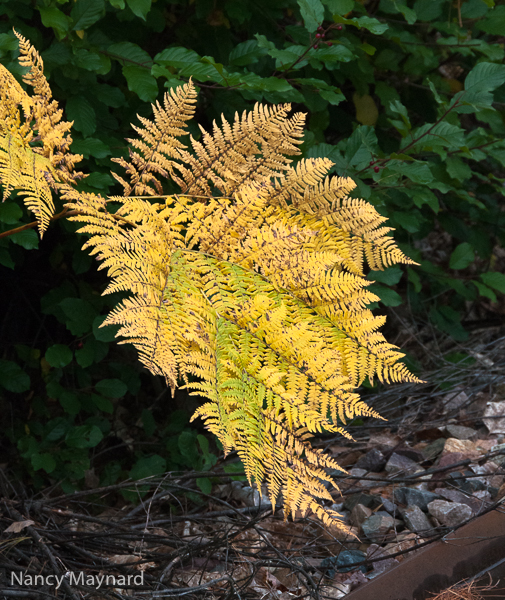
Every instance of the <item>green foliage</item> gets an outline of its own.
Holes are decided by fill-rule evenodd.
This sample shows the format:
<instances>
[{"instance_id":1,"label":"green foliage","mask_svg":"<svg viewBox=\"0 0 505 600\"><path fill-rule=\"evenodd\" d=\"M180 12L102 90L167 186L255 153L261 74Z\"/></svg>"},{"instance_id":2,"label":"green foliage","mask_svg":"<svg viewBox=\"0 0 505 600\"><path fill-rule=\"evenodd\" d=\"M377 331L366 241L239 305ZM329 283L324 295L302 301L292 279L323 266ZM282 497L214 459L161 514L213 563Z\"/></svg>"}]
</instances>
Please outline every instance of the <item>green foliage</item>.
<instances>
[{"instance_id":1,"label":"green foliage","mask_svg":"<svg viewBox=\"0 0 505 600\"><path fill-rule=\"evenodd\" d=\"M416 316L461 341L467 336L467 322L492 317L499 312L500 295L505 293L505 214L503 207L505 171L505 75L503 38L505 7L490 0L468 0L457 5L448 0L358 2L353 0L305 0L181 3L145 0L5 0L0 7L0 60L10 71L21 75L13 26L41 51L53 93L63 106L76 134L72 150L84 155L83 170L93 174L80 183L81 189L109 195L119 191L108 171L109 157L123 151L137 113L150 117L147 102L191 78L199 89L199 122L208 129L221 112L230 120L235 112L250 108L256 102L294 102L296 110L307 111L309 128L304 138L303 157L330 157L334 172L357 181L356 196L365 198L390 220L403 251L421 264L421 269L389 269L368 274L384 308L408 301ZM0 241L2 280L26 315L26 324L14 324L5 305L4 345L0 362L0 407L5 417L0 435L19 451L25 470L38 485L62 480L67 489L83 485L85 475L95 465L102 483L112 483L121 477L157 473L160 467L206 469L215 457L185 423L176 428L180 414L159 419L146 409L160 392L152 378L141 372L130 350L112 345L115 330L99 328L105 314L120 298L100 295L105 283L92 267L93 259L81 252L73 224L59 220L37 264L51 267L51 275L42 282L28 250L38 248L38 236L28 228ZM144 443L153 440L153 447L128 449L127 456L102 465L92 452L102 453L106 439L118 430L118 399L128 407L128 424ZM0 205L0 232L19 227L31 220L21 204L9 200ZM21 281L31 281L18 294L13 269ZM195 126L191 134L199 140L201 133Z\"/></svg>"}]
</instances>

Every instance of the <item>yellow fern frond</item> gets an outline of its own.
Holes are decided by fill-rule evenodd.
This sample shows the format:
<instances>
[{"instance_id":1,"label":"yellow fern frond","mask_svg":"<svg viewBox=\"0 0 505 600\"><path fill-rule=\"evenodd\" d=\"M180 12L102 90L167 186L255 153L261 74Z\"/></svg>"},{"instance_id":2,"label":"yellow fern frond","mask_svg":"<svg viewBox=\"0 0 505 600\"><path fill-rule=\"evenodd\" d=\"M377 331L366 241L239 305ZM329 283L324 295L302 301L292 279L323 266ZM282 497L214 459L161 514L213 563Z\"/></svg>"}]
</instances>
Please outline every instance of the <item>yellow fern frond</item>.
<instances>
[{"instance_id":1,"label":"yellow fern frond","mask_svg":"<svg viewBox=\"0 0 505 600\"><path fill-rule=\"evenodd\" d=\"M49 160L36 153L19 139L9 134L0 137L0 181L4 189L3 202L7 199L13 190L17 190L19 195L24 196L24 202L28 209L32 211L37 220L41 238L48 226L51 218L54 213L54 205L50 187L48 183L53 178L54 170Z\"/></svg>"},{"instance_id":2,"label":"yellow fern frond","mask_svg":"<svg viewBox=\"0 0 505 600\"><path fill-rule=\"evenodd\" d=\"M165 94L163 106L158 102L152 105L154 114L154 121L138 116L143 127L133 126L140 139L128 139L135 151L129 149L130 161L120 158L111 159L125 168L131 180L128 184L124 179L113 173L114 177L123 185L125 195L153 195L162 193L162 185L159 178L179 180L175 169L178 165L171 159L178 158L181 151L185 146L178 140L176 136L186 135L186 122L192 118L195 111L196 95L194 86L191 81L176 90L172 89Z\"/></svg>"},{"instance_id":3,"label":"yellow fern frond","mask_svg":"<svg viewBox=\"0 0 505 600\"><path fill-rule=\"evenodd\" d=\"M206 401L195 413L220 440L226 453L236 448L252 486L265 482L273 505L283 497L285 516L312 510L325 524L335 526L334 513L321 503L333 500L324 484L336 486L328 470L342 470L334 459L310 445L310 437L325 430L352 439L343 426L356 416L381 417L352 391L367 378L385 381L418 381L400 361L403 355L379 333L385 317L375 317L367 306L379 298L369 291L364 268L382 269L399 262L415 264L398 249L382 216L368 202L348 197L356 185L351 179L325 176L332 164L328 159L306 159L291 167L291 157L299 153L304 117L300 112L289 118L290 105L269 108L261 105L202 134L201 142L191 138L192 154L179 140L194 112L196 96L192 82L165 95L164 103L153 105L154 120L141 118L127 159L115 159L126 170L127 178L115 176L124 187L125 197L109 199L75 190L74 156L69 153L69 123L64 122L44 76L42 59L19 34L22 64L30 68L25 80L35 92L29 97L17 83L6 89L11 77L0 69L0 98L5 98L0 126L0 177L6 195L18 188L44 230L54 209L49 190L59 191L88 240L85 245L107 271L110 283L104 293L126 292L130 295L111 312L104 324L119 324L119 336L136 347L141 360L152 373L163 375L172 389L181 382ZM165 178L179 185L183 194L160 199ZM30 146L37 136L41 148ZM152 196L155 204L139 196Z\"/></svg>"},{"instance_id":4,"label":"yellow fern frond","mask_svg":"<svg viewBox=\"0 0 505 600\"><path fill-rule=\"evenodd\" d=\"M183 182L182 191L189 195L212 196L214 188L226 196L232 196L242 188L256 182L262 183L269 178L283 172L291 160L285 157L301 153L297 147L301 142L305 115L298 113L288 120L287 115L291 109L289 104L271 107L256 104L252 112L242 114L241 118L237 115L232 127L223 117L222 132L214 121L213 136L203 130L202 143L191 138L195 156L184 150L180 155L184 164L180 167Z\"/></svg>"},{"instance_id":5,"label":"yellow fern frond","mask_svg":"<svg viewBox=\"0 0 505 600\"><path fill-rule=\"evenodd\" d=\"M38 140L42 143L42 147L38 146L33 148L34 152L38 153L50 160L58 175L57 179L50 181L51 187L58 191L60 182L74 184L82 177L82 173L74 172L75 165L82 159L81 155L71 153L70 148L72 141L70 134L72 123L62 120L63 110L58 108L58 103L52 99L52 92L43 71L43 61L33 46L21 35L15 31L14 32L19 41L20 51L19 63L30 70L23 77L23 81L33 88L34 95L30 96L30 111L26 118Z\"/></svg>"},{"instance_id":6,"label":"yellow fern frond","mask_svg":"<svg viewBox=\"0 0 505 600\"><path fill-rule=\"evenodd\" d=\"M51 191L61 191L64 185L75 183L83 174L73 172L75 164L83 157L71 153L69 149L72 140L69 134L71 124L61 120L62 114L56 101L52 100L51 90L43 72L43 62L39 55L24 37L14 31L19 41L20 49L20 64L29 69L23 78L24 82L33 88L34 94L29 96L10 73L0 64L0 182L4 188L3 199L7 199L13 190L19 190L19 194L24 197L24 203L35 215L41 237L48 226L55 209Z\"/></svg>"},{"instance_id":7,"label":"yellow fern frond","mask_svg":"<svg viewBox=\"0 0 505 600\"><path fill-rule=\"evenodd\" d=\"M30 118L32 103L30 98L14 77L4 66L0 64L0 135L5 136L9 135L22 141L23 145L27 146L33 137L33 132L30 125Z\"/></svg>"}]
</instances>

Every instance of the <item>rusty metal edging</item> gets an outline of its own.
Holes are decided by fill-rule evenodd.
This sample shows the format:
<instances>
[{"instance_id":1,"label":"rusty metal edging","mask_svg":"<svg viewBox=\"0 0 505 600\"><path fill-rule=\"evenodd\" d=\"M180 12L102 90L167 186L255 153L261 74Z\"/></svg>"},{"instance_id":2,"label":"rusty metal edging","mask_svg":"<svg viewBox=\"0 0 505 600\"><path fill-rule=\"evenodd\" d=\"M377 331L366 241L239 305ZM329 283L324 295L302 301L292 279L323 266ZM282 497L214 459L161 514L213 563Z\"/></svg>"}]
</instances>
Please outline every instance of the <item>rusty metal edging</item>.
<instances>
[{"instance_id":1,"label":"rusty metal edging","mask_svg":"<svg viewBox=\"0 0 505 600\"><path fill-rule=\"evenodd\" d=\"M503 506L475 519L466 525L446 536L445 541L438 541L428 546L390 570L345 596L345 600L425 600L430 592L436 593L458 582L490 567L505 557L505 511Z\"/></svg>"}]
</instances>

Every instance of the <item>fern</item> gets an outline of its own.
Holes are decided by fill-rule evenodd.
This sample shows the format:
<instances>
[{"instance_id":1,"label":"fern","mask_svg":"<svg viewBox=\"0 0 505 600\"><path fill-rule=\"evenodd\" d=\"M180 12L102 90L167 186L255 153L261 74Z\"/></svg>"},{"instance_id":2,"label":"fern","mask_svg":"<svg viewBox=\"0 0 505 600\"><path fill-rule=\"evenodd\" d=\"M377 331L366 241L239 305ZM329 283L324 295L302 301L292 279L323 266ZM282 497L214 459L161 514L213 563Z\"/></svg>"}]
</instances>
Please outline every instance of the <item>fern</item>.
<instances>
[{"instance_id":1,"label":"fern","mask_svg":"<svg viewBox=\"0 0 505 600\"><path fill-rule=\"evenodd\" d=\"M27 207L36 217L41 237L46 229L55 210L51 190L58 192L63 183L73 185L82 177L82 173L74 172L75 166L83 157L69 152L72 139L69 133L72 124L62 120L62 111L53 99L49 85L43 73L43 61L35 50L23 36L15 32L20 44L20 65L29 69L22 79L33 88L34 94L30 97L6 68L0 64L0 180L4 188L3 201L7 199L13 190L19 190Z\"/></svg>"},{"instance_id":2,"label":"fern","mask_svg":"<svg viewBox=\"0 0 505 600\"><path fill-rule=\"evenodd\" d=\"M320 503L332 499L323 482L334 484L326 469L341 469L335 460L310 446L310 437L323 429L352 439L342 426L357 415L381 418L352 391L366 378L384 381L418 381L399 360L403 355L378 332L384 321L366 307L378 298L369 291L363 264L377 270L396 263L415 264L397 248L384 219L367 201L348 198L355 185L350 179L325 176L332 164L328 159L301 160L295 168L288 157L298 154L305 116L299 113L290 117L290 106L266 107L259 105L230 124L223 119L221 128L214 122L212 134L203 130L201 143L190 137L191 150L179 140L193 114L197 94L191 82L165 95L164 101L153 106L154 122L141 117L137 140L131 140L130 160L115 159L126 171L126 179L116 175L126 195L109 199L76 190L73 166L78 157L70 154L68 130L52 98L37 54L20 36L23 63L31 68L25 81L35 88L31 98L16 84L6 88L13 77L2 71L2 97L7 98L2 136L0 174L6 192L19 187L30 196L27 206L36 213L43 231L53 207L47 191L50 187L62 195L73 220L83 223L80 232L90 237L85 244L107 270L110 281L105 293L123 290L131 295L112 311L104 323L121 325L118 334L138 349L140 359L153 373L163 375L173 390L181 383L208 400L195 413L220 440L226 452L237 449L251 484L266 481L272 504L283 496L285 516L310 509L328 525L336 514ZM161 196L166 178L178 184L182 194ZM43 142L43 149L31 146L35 130ZM114 214L107 210L110 200L121 205Z\"/></svg>"}]
</instances>

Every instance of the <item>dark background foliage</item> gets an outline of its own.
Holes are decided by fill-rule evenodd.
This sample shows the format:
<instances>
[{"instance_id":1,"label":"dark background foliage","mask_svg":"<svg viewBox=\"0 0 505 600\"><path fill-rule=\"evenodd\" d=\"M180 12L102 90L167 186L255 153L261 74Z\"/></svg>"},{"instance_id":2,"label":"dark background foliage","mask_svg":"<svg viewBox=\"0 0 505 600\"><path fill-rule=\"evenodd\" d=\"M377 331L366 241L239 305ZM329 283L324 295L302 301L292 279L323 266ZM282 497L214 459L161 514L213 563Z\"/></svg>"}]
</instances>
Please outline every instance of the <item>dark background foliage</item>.
<instances>
[{"instance_id":1,"label":"dark background foliage","mask_svg":"<svg viewBox=\"0 0 505 600\"><path fill-rule=\"evenodd\" d=\"M14 28L29 39L41 53L53 94L74 124L73 150L85 156L81 169L90 174L81 188L110 195L122 193L110 174L110 157L127 154L125 138L132 137L137 114L151 116L150 103L191 77L199 89L197 116L189 128L197 140L201 135L197 123L208 129L224 115L228 120L257 103L291 102L294 110L307 113L307 128L302 147L304 157L328 157L335 163L332 172L356 180L356 196L369 200L388 220L403 251L420 263L420 267L394 268L368 274L381 301L376 309L390 314L386 334L391 341L407 346L412 336L428 341L437 331L462 342L473 327L502 322L505 311L505 212L503 203L505 170L505 73L504 60L505 3L492 0L368 0L180 0L3 0L0 4L0 61L21 78ZM120 298L116 295L101 297L106 277L96 270L93 259L79 249L84 240L73 233L77 227L63 219L54 222L41 244L34 229L0 239L1 312L0 329L0 462L39 488L50 483L68 490L181 469L210 470L221 450L188 421L197 401L180 391L172 401L163 382L142 370L132 349L113 342L115 332L98 328L104 317ZM10 200L0 205L0 231L7 231L32 220L18 201ZM211 490L211 478L198 479L202 491ZM423 369L415 356L408 356L412 368Z\"/></svg>"}]
</instances>

